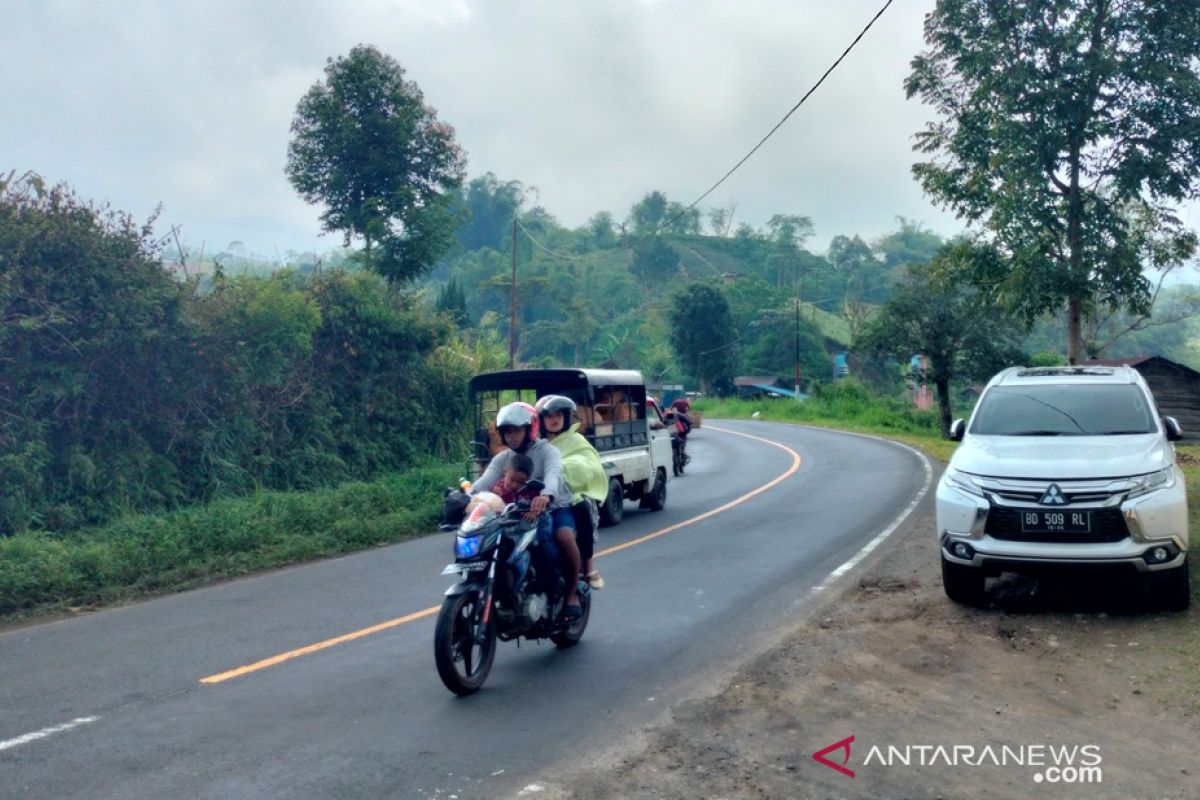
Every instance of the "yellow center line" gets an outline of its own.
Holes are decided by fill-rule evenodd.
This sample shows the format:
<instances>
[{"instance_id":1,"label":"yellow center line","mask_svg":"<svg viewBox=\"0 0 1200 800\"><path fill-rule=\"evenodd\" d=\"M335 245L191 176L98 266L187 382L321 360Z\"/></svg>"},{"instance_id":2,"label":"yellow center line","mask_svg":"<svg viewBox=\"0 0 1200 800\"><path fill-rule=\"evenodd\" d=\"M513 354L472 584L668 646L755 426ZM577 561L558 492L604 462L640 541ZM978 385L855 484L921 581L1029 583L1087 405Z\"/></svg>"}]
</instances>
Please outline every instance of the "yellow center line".
<instances>
[{"instance_id":1,"label":"yellow center line","mask_svg":"<svg viewBox=\"0 0 1200 800\"><path fill-rule=\"evenodd\" d=\"M300 648L283 653L240 667L202 678L200 682L206 684L214 684L274 666L289 660L371 635L434 615L441 609L439 605ZM791 455L792 462L788 470L767 483L725 504L699 515L643 536L598 552L595 557L602 557L638 545L709 518L742 504L777 485L795 473L800 468L801 458L792 448L761 437L707 425L704 430L712 430L751 439L783 450Z\"/></svg>"},{"instance_id":2,"label":"yellow center line","mask_svg":"<svg viewBox=\"0 0 1200 800\"><path fill-rule=\"evenodd\" d=\"M792 448L764 438L708 425L704 430L713 430L754 440L782 449L792 456L792 463L788 470L769 482L723 505L704 513L643 536L606 549L594 555L597 557L605 556L638 545L714 516L746 502L753 497L774 487L795 473L800 468L801 458Z\"/></svg>"}]
</instances>

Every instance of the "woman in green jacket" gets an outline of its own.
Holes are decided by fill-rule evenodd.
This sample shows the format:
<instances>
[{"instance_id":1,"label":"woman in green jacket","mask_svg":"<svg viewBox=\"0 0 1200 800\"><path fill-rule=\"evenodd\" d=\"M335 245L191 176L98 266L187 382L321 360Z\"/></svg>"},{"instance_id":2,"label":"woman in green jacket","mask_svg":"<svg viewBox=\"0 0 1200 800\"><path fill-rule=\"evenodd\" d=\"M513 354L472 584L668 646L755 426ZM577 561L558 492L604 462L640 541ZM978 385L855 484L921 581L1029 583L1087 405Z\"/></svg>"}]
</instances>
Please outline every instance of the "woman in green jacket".
<instances>
[{"instance_id":1,"label":"woman in green jacket","mask_svg":"<svg viewBox=\"0 0 1200 800\"><path fill-rule=\"evenodd\" d=\"M562 454L562 474L574 502L572 509L576 523L577 540L588 584L595 590L603 589L604 579L594 567L593 556L596 518L593 513L595 506L589 501L602 502L607 498L608 480L598 453L588 440L578 432L580 423L573 421L578 407L572 399L558 395L547 395L537 400L536 407L539 414L541 434Z\"/></svg>"}]
</instances>

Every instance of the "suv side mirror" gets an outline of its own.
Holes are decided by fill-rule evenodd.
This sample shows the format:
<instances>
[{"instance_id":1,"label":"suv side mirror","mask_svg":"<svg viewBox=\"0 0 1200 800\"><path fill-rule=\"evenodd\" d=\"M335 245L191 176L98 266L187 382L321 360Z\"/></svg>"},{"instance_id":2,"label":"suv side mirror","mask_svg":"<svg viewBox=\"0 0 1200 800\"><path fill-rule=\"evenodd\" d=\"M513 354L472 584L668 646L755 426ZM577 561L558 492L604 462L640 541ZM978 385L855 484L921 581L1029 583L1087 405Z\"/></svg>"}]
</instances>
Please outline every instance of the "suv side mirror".
<instances>
[{"instance_id":1,"label":"suv side mirror","mask_svg":"<svg viewBox=\"0 0 1200 800\"><path fill-rule=\"evenodd\" d=\"M953 421L948 430L948 436L951 441L962 441L965 431L965 420L960 418Z\"/></svg>"},{"instance_id":2,"label":"suv side mirror","mask_svg":"<svg viewBox=\"0 0 1200 800\"><path fill-rule=\"evenodd\" d=\"M1166 437L1168 441L1180 441L1183 437L1183 433L1178 421L1173 417L1167 416L1162 418L1162 422L1166 433Z\"/></svg>"}]
</instances>

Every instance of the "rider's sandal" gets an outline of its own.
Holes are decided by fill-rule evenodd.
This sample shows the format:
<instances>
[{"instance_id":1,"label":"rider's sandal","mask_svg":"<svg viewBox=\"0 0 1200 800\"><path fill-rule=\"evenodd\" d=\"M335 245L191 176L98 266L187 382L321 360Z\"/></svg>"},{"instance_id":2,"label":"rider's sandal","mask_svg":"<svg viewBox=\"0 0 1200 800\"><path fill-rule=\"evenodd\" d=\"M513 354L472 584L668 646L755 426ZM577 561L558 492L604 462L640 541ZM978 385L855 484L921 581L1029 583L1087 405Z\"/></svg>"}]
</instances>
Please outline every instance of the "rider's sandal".
<instances>
[{"instance_id":1,"label":"rider's sandal","mask_svg":"<svg viewBox=\"0 0 1200 800\"><path fill-rule=\"evenodd\" d=\"M574 605L568 605L570 604L564 606L562 613L563 620L567 622L572 622L579 619L583 615L582 606L578 604Z\"/></svg>"},{"instance_id":2,"label":"rider's sandal","mask_svg":"<svg viewBox=\"0 0 1200 800\"><path fill-rule=\"evenodd\" d=\"M593 590L601 590L605 587L605 582L602 576L596 569L587 574L586 578L589 585Z\"/></svg>"}]
</instances>

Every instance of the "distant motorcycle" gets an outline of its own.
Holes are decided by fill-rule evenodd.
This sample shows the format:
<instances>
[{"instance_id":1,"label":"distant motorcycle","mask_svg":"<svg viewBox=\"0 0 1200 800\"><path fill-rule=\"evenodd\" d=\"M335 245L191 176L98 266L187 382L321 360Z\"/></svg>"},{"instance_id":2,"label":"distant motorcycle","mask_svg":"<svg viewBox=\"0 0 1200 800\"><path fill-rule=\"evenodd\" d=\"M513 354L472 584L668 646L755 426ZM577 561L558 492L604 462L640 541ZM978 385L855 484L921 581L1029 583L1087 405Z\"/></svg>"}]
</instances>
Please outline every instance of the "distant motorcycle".
<instances>
[{"instance_id":1,"label":"distant motorcycle","mask_svg":"<svg viewBox=\"0 0 1200 800\"><path fill-rule=\"evenodd\" d=\"M685 468L690 462L690 456L686 452L686 440L692 426L685 416L682 417L674 410L666 412L665 418L669 426L673 457L673 475L678 476L683 475Z\"/></svg>"},{"instance_id":2,"label":"distant motorcycle","mask_svg":"<svg viewBox=\"0 0 1200 800\"><path fill-rule=\"evenodd\" d=\"M582 615L568 624L560 618L565 600L565 583L557 563L557 555L537 541L537 523L524 520L530 506L526 500L504 506L497 496L481 492L480 501L457 528L455 542L455 561L443 569L442 575L460 574L460 581L448 589L435 625L434 644L435 660L439 676L448 689L461 697L480 690L493 664L497 640L550 638L559 648L573 647L583 636L590 614L590 586L579 580L578 589ZM543 487L539 481L530 481L525 488L540 491Z\"/></svg>"}]
</instances>

